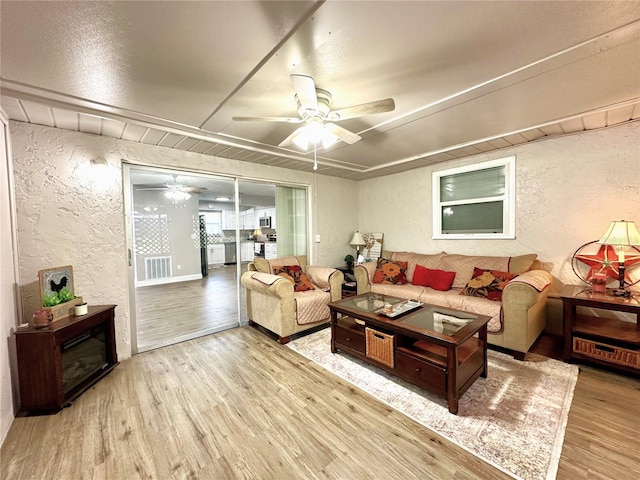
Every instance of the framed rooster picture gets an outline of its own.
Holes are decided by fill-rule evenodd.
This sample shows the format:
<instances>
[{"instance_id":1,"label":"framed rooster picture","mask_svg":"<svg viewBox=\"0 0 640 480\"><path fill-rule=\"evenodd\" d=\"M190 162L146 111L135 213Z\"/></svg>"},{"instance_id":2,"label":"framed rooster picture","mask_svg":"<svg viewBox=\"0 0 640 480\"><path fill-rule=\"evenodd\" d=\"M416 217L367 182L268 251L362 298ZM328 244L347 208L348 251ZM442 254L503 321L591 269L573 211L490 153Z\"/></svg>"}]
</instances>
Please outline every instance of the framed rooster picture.
<instances>
[{"instance_id":1,"label":"framed rooster picture","mask_svg":"<svg viewBox=\"0 0 640 480\"><path fill-rule=\"evenodd\" d=\"M39 280L41 299L44 306L52 306L47 304L52 303L51 299L59 298L58 303L74 298L74 289L73 268L70 264L69 266L56 267L39 271Z\"/></svg>"}]
</instances>

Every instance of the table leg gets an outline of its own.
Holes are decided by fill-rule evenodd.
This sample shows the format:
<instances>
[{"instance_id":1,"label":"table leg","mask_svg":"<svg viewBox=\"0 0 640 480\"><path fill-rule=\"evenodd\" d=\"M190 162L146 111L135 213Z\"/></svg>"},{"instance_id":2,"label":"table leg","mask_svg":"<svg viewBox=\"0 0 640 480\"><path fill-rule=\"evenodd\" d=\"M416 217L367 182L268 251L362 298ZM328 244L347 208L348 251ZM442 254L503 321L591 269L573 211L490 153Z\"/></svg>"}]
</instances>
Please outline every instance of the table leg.
<instances>
[{"instance_id":1,"label":"table leg","mask_svg":"<svg viewBox=\"0 0 640 480\"><path fill-rule=\"evenodd\" d=\"M572 353L572 328L576 313L576 305L565 299L563 299L563 341L564 345L563 352L563 360L568 363L571 359Z\"/></svg>"},{"instance_id":2,"label":"table leg","mask_svg":"<svg viewBox=\"0 0 640 480\"><path fill-rule=\"evenodd\" d=\"M332 310L331 313L330 329L331 331L331 341L330 343L331 353L335 353L338 351L337 350L335 342L335 328L337 321L337 312Z\"/></svg>"},{"instance_id":3,"label":"table leg","mask_svg":"<svg viewBox=\"0 0 640 480\"><path fill-rule=\"evenodd\" d=\"M487 353L488 355L487 332L487 323L479 330L478 335L479 339L483 344L483 370L480 377L487 378L488 372L488 360Z\"/></svg>"},{"instance_id":4,"label":"table leg","mask_svg":"<svg viewBox=\"0 0 640 480\"><path fill-rule=\"evenodd\" d=\"M457 347L452 346L447 348L447 398L449 413L458 414L458 398L459 396L457 388L457 371L458 359L457 361L458 354Z\"/></svg>"}]
</instances>

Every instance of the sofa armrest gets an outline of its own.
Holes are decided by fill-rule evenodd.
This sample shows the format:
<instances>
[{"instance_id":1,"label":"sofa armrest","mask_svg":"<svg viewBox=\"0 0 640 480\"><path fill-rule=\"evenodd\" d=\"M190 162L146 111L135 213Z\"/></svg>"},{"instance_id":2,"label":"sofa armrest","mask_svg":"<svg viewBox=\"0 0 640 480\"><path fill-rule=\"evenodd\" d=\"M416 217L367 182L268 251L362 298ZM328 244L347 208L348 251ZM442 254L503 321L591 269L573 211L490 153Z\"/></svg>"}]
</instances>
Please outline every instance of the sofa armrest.
<instances>
[{"instance_id":1,"label":"sofa armrest","mask_svg":"<svg viewBox=\"0 0 640 480\"><path fill-rule=\"evenodd\" d=\"M241 277L241 283L245 288L254 292L284 299L289 299L293 300L294 288L292 283L283 277L266 273L251 271L245 271Z\"/></svg>"},{"instance_id":2,"label":"sofa armrest","mask_svg":"<svg viewBox=\"0 0 640 480\"><path fill-rule=\"evenodd\" d=\"M342 299L342 285L344 282L344 275L341 271L331 267L311 266L307 266L305 272L313 284L323 290L330 292L331 296L331 301L336 301Z\"/></svg>"},{"instance_id":3,"label":"sofa armrest","mask_svg":"<svg viewBox=\"0 0 640 480\"><path fill-rule=\"evenodd\" d=\"M356 279L357 287L357 294L367 293L371 291L371 283L370 279L372 278L374 273L377 266L377 262L368 262L370 263L359 264L354 267L354 275Z\"/></svg>"},{"instance_id":4,"label":"sofa armrest","mask_svg":"<svg viewBox=\"0 0 640 480\"><path fill-rule=\"evenodd\" d=\"M502 296L503 316L503 327L504 343L514 350L526 352L542 331L546 325L546 302L552 280L551 273L541 270L531 270L517 276L504 287Z\"/></svg>"}]
</instances>

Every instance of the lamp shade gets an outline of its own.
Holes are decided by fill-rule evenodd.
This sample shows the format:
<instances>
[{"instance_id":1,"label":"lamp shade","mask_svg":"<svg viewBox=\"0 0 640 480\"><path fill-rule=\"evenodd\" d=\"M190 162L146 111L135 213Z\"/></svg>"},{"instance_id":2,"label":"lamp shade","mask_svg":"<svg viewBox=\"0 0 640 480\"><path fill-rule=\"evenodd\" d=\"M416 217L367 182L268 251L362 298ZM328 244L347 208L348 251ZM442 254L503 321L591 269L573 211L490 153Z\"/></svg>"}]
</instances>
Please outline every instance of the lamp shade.
<instances>
[{"instance_id":1,"label":"lamp shade","mask_svg":"<svg viewBox=\"0 0 640 480\"><path fill-rule=\"evenodd\" d=\"M353 236L349 244L353 246L364 246L366 243L363 237L360 233L359 231L356 231Z\"/></svg>"},{"instance_id":2,"label":"lamp shade","mask_svg":"<svg viewBox=\"0 0 640 480\"><path fill-rule=\"evenodd\" d=\"M613 221L606 232L598 242L601 244L617 246L640 246L640 234L637 229L634 222L620 220L622 221Z\"/></svg>"}]
</instances>

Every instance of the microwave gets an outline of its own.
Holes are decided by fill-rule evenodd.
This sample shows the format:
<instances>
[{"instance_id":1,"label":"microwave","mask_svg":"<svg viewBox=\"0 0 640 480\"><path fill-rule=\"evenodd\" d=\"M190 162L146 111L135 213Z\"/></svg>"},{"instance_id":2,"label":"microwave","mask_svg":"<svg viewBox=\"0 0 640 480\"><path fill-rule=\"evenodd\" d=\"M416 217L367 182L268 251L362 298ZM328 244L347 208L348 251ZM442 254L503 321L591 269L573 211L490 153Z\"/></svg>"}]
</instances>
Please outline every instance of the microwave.
<instances>
[{"instance_id":1,"label":"microwave","mask_svg":"<svg viewBox=\"0 0 640 480\"><path fill-rule=\"evenodd\" d=\"M271 228L271 217L260 217L259 220L259 224L260 228Z\"/></svg>"}]
</instances>

